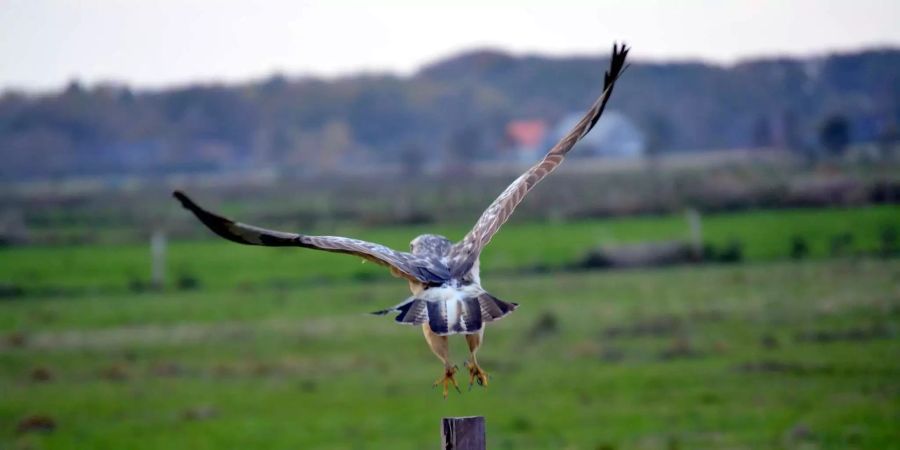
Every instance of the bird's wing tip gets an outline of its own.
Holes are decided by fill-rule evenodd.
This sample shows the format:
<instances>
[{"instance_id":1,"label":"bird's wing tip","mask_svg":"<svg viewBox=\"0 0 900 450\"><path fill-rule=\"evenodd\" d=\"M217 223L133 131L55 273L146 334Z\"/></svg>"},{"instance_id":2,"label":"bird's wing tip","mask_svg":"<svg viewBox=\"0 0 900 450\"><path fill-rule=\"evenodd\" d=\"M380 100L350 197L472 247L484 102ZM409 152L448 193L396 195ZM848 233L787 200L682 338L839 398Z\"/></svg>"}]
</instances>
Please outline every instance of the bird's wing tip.
<instances>
[{"instance_id":1,"label":"bird's wing tip","mask_svg":"<svg viewBox=\"0 0 900 450\"><path fill-rule=\"evenodd\" d=\"M627 67L625 62L627 58L628 52L632 49L623 42L619 43L618 42L613 44L613 48L609 68L606 72L604 78L605 87L609 88Z\"/></svg>"},{"instance_id":2,"label":"bird's wing tip","mask_svg":"<svg viewBox=\"0 0 900 450\"><path fill-rule=\"evenodd\" d=\"M173 197L177 199L182 205L184 207L191 210L194 210L198 209L197 205L185 194L179 190L174 190L172 193Z\"/></svg>"}]
</instances>

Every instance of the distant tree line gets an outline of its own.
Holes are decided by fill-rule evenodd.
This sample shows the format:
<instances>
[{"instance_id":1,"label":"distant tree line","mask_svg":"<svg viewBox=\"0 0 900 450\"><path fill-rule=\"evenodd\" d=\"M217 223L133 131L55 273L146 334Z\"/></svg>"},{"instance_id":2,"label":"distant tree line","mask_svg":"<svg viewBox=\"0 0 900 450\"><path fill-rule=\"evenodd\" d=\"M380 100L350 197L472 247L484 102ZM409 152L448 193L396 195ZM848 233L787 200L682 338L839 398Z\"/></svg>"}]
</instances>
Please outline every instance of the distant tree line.
<instances>
[{"instance_id":1,"label":"distant tree line","mask_svg":"<svg viewBox=\"0 0 900 450\"><path fill-rule=\"evenodd\" d=\"M511 119L538 118L552 123L574 111L584 110L599 92L605 58L574 58L518 57L495 51L474 51L437 62L408 77L365 75L327 80L276 75L259 82L237 85L198 85L154 91L109 84L86 87L75 81L60 92L37 95L6 91L0 99L0 180L16 180L79 175L229 171L277 167L299 176L392 162L412 172L429 163L456 167L467 161L503 158L504 127ZM874 50L807 59L782 58L750 61L727 67L693 62L633 64L618 86L611 107L629 116L647 135L651 153L713 149L767 147L796 151L836 153L855 143L891 144L897 141L900 118L900 50Z\"/></svg>"}]
</instances>

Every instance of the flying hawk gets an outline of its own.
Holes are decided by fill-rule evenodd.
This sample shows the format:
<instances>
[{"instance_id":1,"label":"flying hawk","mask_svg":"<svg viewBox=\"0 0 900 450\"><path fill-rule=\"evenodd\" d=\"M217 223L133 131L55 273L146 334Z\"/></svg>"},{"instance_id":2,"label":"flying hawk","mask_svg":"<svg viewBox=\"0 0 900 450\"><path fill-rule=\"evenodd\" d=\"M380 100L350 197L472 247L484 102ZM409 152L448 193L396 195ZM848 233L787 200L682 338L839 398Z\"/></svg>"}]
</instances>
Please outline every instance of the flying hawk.
<instances>
[{"instance_id":1,"label":"flying hawk","mask_svg":"<svg viewBox=\"0 0 900 450\"><path fill-rule=\"evenodd\" d=\"M479 273L479 259L481 252L531 189L558 166L573 146L589 132L599 119L618 79L624 69L628 48L624 45L614 45L609 69L605 72L603 92L586 114L565 137L552 148L543 159L510 184L484 212L474 226L463 239L455 244L443 236L428 234L419 236L411 241L410 252L397 251L378 244L345 237L307 235L270 230L233 221L203 209L180 191L173 192L176 198L212 231L224 238L241 244L271 246L293 246L355 255L389 268L392 274L408 281L412 295L398 305L373 313L380 315L397 312L395 319L399 324L421 325L427 344L444 365L444 373L433 385L443 385L443 394L446 399L449 386L459 388L454 376L457 370L449 358L448 335L463 334L468 344L470 355L464 366L469 370L469 387L476 383L487 387L488 376L477 363L476 353L483 340L485 325L502 318L514 311L519 305L498 299L482 288Z\"/></svg>"}]
</instances>

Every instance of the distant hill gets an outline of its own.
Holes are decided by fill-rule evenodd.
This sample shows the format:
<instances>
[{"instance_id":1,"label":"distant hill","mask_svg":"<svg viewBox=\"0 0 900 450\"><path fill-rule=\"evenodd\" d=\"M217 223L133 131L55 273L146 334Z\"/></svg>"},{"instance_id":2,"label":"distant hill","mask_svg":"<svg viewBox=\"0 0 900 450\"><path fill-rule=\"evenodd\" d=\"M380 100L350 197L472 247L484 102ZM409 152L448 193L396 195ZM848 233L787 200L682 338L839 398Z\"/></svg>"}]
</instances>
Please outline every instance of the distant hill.
<instances>
[{"instance_id":1,"label":"distant hill","mask_svg":"<svg viewBox=\"0 0 900 450\"><path fill-rule=\"evenodd\" d=\"M39 96L7 92L0 99L0 179L7 181L76 175L231 171L275 167L297 174L339 171L342 167L403 161L415 165L503 157L505 124L517 119L540 119L552 124L574 111L583 111L598 94L607 61L601 57L556 58L512 55L494 50L477 50L435 62L412 76L364 75L329 80L275 76L261 82L239 85L197 85L158 91L134 90L126 86L104 85L85 87L75 81L63 91ZM850 143L896 139L900 115L900 49L882 49L804 59L779 58L748 61L728 67L695 62L663 63L633 62L618 87L610 106L632 120L648 137L652 151L663 152L752 147L780 147L801 151L817 148L823 123L836 117L846 122Z\"/></svg>"}]
</instances>

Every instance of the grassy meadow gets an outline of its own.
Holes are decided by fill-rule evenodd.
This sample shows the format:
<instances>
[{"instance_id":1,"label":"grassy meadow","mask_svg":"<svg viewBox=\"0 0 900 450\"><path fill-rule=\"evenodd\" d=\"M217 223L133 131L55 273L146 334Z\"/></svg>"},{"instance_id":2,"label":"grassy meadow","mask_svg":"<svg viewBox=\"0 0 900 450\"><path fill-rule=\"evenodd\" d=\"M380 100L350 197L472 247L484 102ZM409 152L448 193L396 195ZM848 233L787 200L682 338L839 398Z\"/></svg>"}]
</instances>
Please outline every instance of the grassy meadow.
<instances>
[{"instance_id":1,"label":"grassy meadow","mask_svg":"<svg viewBox=\"0 0 900 450\"><path fill-rule=\"evenodd\" d=\"M737 242L742 246L743 261L760 263L789 259L793 237L801 235L808 245L808 258L819 259L833 256L832 242L843 235L851 238L839 256L878 253L882 246L882 236L887 230L900 231L900 206L886 205L868 207L754 211L705 215L702 223L704 241L717 246ZM382 267L345 256L286 248L266 248L232 245L205 232L209 240L172 241L168 248L169 282L174 285L179 277L190 277L208 289L272 286L294 287L300 284L390 279ZM492 241L482 258L482 273L515 271L537 267L560 268L579 260L589 247L626 243L690 238L684 215L668 215L568 222L519 222L514 217ZM149 237L147 243L118 245L82 245L0 248L0 281L33 292L126 290L129 285L144 283L150 278ZM454 240L461 238L472 224L452 226L357 228L342 227L330 230L320 230L319 234L344 235L381 243L405 251L414 237L425 232L442 234ZM201 228L186 211L179 211L194 227Z\"/></svg>"},{"instance_id":2,"label":"grassy meadow","mask_svg":"<svg viewBox=\"0 0 900 450\"><path fill-rule=\"evenodd\" d=\"M510 223L484 255L485 287L500 298L523 305L509 318L489 326L479 360L492 377L489 388L454 393L446 400L430 385L442 370L417 329L363 313L399 302L408 293L405 283L390 278L382 269L344 256L285 249L244 247L217 240L171 242L169 249L169 284L161 291L129 289L135 280L147 280L150 266L147 245L30 247L0 249L0 282L23 289L23 296L0 299L0 449L221 449L226 448L417 449L438 447L438 423L442 416L485 415L491 449L671 449L675 448L782 449L900 448L900 259L877 257L883 230L900 227L900 212L894 207L747 212L704 216L704 238L713 244L741 241L744 263L619 271L529 273L521 270L541 263L560 268L578 258L588 246L687 237L687 228L681 215L562 223ZM409 227L334 231L403 248L421 229ZM802 262L789 259L793 235L801 235L809 242L809 254ZM848 233L854 237L840 255L831 255L834 237ZM463 338L452 339L453 358L462 366L465 356ZM177 278L187 274L198 283L193 289L177 289ZM466 228L447 227L436 231L458 238Z\"/></svg>"}]
</instances>

